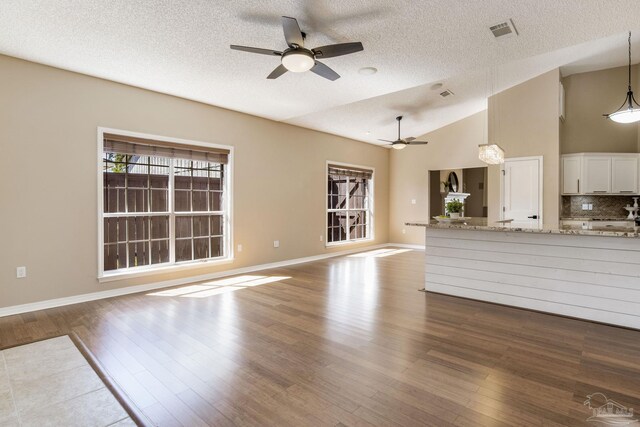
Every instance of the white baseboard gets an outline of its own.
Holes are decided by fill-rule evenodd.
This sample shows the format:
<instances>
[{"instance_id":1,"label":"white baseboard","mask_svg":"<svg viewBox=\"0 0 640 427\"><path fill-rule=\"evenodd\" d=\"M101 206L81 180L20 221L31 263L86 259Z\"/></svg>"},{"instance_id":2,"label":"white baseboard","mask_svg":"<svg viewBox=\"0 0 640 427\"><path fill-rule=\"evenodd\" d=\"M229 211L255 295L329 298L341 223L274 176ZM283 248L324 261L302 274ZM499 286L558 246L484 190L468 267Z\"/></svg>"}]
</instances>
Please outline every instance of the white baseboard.
<instances>
[{"instance_id":1,"label":"white baseboard","mask_svg":"<svg viewBox=\"0 0 640 427\"><path fill-rule=\"evenodd\" d=\"M192 276L166 281L90 293L42 301L31 303L0 308L0 317L47 309L57 307L119 296L175 286L201 281L275 268L288 266L310 262L359 252L363 252L391 246L413 248L412 245L392 244L386 243L318 255L246 267L212 273L204 275ZM424 249L424 246L417 245L416 249Z\"/></svg>"},{"instance_id":2,"label":"white baseboard","mask_svg":"<svg viewBox=\"0 0 640 427\"><path fill-rule=\"evenodd\" d=\"M425 250L425 245L410 244L398 243L390 243L385 246L390 246L404 248L419 250Z\"/></svg>"}]
</instances>

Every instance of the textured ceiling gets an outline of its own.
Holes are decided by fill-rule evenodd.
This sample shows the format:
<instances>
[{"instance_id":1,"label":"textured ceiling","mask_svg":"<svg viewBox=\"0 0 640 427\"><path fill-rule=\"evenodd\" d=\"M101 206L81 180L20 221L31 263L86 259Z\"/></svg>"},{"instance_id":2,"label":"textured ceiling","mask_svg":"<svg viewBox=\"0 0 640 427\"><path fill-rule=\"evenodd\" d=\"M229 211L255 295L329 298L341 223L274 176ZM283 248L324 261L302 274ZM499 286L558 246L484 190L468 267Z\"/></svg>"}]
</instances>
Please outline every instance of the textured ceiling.
<instances>
[{"instance_id":1,"label":"textured ceiling","mask_svg":"<svg viewBox=\"0 0 640 427\"><path fill-rule=\"evenodd\" d=\"M261 1L249 0L223 1L199 0L1 0L0 5L0 53L240 111L369 142L395 137L395 116L404 113L403 136L417 136L484 109L487 95L559 66L564 74L626 64L626 31L640 28L640 0L450 0L428 1L374 0L365 2L354 0ZM362 41L365 52L324 60L343 77L333 83L310 73L289 73L274 81L264 79L279 62L278 58L229 50L230 43L282 50L285 46L279 16L296 16L307 35L306 46L313 47L336 42ZM511 17L521 35L496 42L487 27ZM430 86L440 81L456 95L443 100ZM360 75L359 68L374 66L380 71L372 76ZM634 36L636 51L640 51L640 30Z\"/></svg>"}]
</instances>

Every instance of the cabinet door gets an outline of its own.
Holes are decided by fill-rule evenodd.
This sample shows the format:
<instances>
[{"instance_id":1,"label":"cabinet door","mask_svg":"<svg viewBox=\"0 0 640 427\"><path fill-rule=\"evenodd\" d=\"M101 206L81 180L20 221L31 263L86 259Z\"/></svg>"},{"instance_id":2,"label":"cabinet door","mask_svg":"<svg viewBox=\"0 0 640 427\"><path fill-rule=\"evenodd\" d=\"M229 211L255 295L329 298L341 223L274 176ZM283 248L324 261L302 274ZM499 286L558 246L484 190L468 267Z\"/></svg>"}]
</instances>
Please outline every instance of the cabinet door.
<instances>
[{"instance_id":1,"label":"cabinet door","mask_svg":"<svg viewBox=\"0 0 640 427\"><path fill-rule=\"evenodd\" d=\"M638 157L612 157L612 192L615 194L638 194Z\"/></svg>"},{"instance_id":2,"label":"cabinet door","mask_svg":"<svg viewBox=\"0 0 640 427\"><path fill-rule=\"evenodd\" d=\"M580 194L580 183L582 168L582 158L579 156L567 156L562 158L562 185L563 183L562 194Z\"/></svg>"},{"instance_id":3,"label":"cabinet door","mask_svg":"<svg viewBox=\"0 0 640 427\"><path fill-rule=\"evenodd\" d=\"M585 156L583 160L584 176L584 193L590 194L609 193L611 192L611 156Z\"/></svg>"}]
</instances>

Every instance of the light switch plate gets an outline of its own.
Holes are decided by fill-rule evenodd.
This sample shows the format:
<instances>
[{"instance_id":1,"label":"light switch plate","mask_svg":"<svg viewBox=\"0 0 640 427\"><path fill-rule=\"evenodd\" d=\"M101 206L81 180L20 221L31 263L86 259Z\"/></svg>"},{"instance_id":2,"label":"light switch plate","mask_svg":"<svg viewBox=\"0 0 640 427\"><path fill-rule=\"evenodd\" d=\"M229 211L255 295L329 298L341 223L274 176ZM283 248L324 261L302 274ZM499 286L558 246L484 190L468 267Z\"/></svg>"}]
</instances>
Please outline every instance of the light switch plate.
<instances>
[{"instance_id":1,"label":"light switch plate","mask_svg":"<svg viewBox=\"0 0 640 427\"><path fill-rule=\"evenodd\" d=\"M16 278L25 278L27 275L26 268L25 266L21 266L16 268Z\"/></svg>"},{"instance_id":2,"label":"light switch plate","mask_svg":"<svg viewBox=\"0 0 640 427\"><path fill-rule=\"evenodd\" d=\"M275 248L279 248L280 244L279 240L275 240L273 243L273 247Z\"/></svg>"},{"instance_id":3,"label":"light switch plate","mask_svg":"<svg viewBox=\"0 0 640 427\"><path fill-rule=\"evenodd\" d=\"M583 203L582 206L582 210L589 210L589 204L585 203Z\"/></svg>"}]
</instances>

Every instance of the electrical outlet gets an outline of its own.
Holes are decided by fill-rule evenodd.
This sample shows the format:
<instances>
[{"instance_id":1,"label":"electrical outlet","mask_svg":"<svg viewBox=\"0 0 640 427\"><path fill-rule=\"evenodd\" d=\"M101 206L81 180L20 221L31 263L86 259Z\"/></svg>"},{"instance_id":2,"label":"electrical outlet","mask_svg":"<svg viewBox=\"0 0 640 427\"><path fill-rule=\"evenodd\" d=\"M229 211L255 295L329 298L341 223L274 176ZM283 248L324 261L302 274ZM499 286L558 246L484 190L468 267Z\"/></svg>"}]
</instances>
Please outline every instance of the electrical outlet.
<instances>
[{"instance_id":1,"label":"electrical outlet","mask_svg":"<svg viewBox=\"0 0 640 427\"><path fill-rule=\"evenodd\" d=\"M26 267L25 266L21 266L16 268L16 278L25 278L27 275Z\"/></svg>"},{"instance_id":2,"label":"electrical outlet","mask_svg":"<svg viewBox=\"0 0 640 427\"><path fill-rule=\"evenodd\" d=\"M242 244L238 244L237 247L237 252L241 252L243 251L243 247Z\"/></svg>"},{"instance_id":3,"label":"electrical outlet","mask_svg":"<svg viewBox=\"0 0 640 427\"><path fill-rule=\"evenodd\" d=\"M402 232L402 234L406 234L406 231L403 227Z\"/></svg>"},{"instance_id":4,"label":"electrical outlet","mask_svg":"<svg viewBox=\"0 0 640 427\"><path fill-rule=\"evenodd\" d=\"M415 205L416 203L416 199L412 199L411 202L412 205Z\"/></svg>"},{"instance_id":5,"label":"electrical outlet","mask_svg":"<svg viewBox=\"0 0 640 427\"><path fill-rule=\"evenodd\" d=\"M280 244L279 240L274 240L273 245L274 248L279 248Z\"/></svg>"},{"instance_id":6,"label":"electrical outlet","mask_svg":"<svg viewBox=\"0 0 640 427\"><path fill-rule=\"evenodd\" d=\"M320 235L320 242L323 242L323 235Z\"/></svg>"},{"instance_id":7,"label":"electrical outlet","mask_svg":"<svg viewBox=\"0 0 640 427\"><path fill-rule=\"evenodd\" d=\"M589 203L588 206L588 210L592 210L593 208L593 204Z\"/></svg>"}]
</instances>

